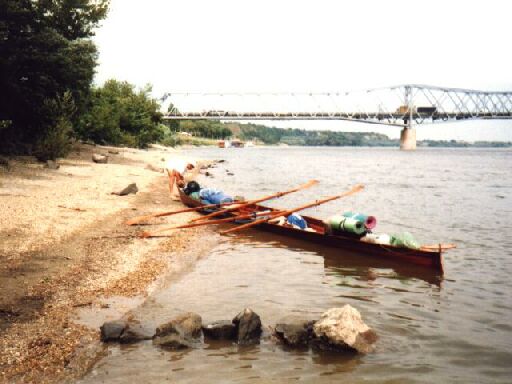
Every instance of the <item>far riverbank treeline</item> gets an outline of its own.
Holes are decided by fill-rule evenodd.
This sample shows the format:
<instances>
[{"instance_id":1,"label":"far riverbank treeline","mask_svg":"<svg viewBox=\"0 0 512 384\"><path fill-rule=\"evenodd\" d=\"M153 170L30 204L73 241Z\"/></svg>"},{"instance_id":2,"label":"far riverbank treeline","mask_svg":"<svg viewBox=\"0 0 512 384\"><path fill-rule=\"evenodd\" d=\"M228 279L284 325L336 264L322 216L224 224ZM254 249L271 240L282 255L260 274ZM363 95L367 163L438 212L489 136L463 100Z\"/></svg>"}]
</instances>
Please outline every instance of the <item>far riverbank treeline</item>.
<instances>
[{"instance_id":1,"label":"far riverbank treeline","mask_svg":"<svg viewBox=\"0 0 512 384\"><path fill-rule=\"evenodd\" d=\"M261 124L245 123L225 123L203 120L194 120L196 121L168 122L170 132L165 135L164 143L172 146L181 144L204 145L215 145L215 141L206 141L202 139L213 139L236 138L246 141L251 141L258 144L273 145L285 144L295 146L355 146L378 147L397 147L401 144L398 139L391 139L387 135L373 132L352 132L326 131L270 127ZM512 147L512 142L479 141L471 143L466 141L450 140L423 140L418 142L418 146L425 147ZM191 135L191 138L185 135Z\"/></svg>"}]
</instances>

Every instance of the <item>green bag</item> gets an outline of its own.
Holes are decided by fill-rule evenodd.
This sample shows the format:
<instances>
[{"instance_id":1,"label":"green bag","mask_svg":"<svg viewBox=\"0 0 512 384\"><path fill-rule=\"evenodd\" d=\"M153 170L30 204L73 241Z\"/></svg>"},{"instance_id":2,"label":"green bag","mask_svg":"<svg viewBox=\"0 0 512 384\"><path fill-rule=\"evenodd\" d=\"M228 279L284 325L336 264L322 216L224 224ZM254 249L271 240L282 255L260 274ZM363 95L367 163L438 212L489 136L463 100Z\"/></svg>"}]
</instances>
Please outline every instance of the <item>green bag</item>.
<instances>
[{"instance_id":1,"label":"green bag","mask_svg":"<svg viewBox=\"0 0 512 384\"><path fill-rule=\"evenodd\" d=\"M402 232L404 233L397 234L393 234L391 237L391 245L393 245L399 247L414 249L419 249L420 247L419 243L418 243L412 235L408 232Z\"/></svg>"}]
</instances>

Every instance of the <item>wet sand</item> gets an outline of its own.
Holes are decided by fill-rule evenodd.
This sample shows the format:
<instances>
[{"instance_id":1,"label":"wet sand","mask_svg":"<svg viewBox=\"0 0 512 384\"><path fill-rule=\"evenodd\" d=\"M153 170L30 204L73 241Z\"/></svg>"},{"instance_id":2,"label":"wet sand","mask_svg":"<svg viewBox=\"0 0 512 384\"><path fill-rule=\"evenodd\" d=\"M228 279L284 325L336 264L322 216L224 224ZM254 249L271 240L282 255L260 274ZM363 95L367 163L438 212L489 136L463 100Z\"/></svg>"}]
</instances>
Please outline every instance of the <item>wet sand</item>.
<instances>
[{"instance_id":1,"label":"wet sand","mask_svg":"<svg viewBox=\"0 0 512 384\"><path fill-rule=\"evenodd\" d=\"M104 347L99 341L99 330L75 322L78 311L85 309L98 312L98 320L123 317L157 285L159 276L171 272L177 272L188 263L184 255L197 234L197 230L188 230L173 234L172 238L140 239L135 236L141 227L127 227L124 222L131 217L182 207L181 203L171 200L167 184L167 175L157 170L164 167L166 162L182 155L171 148L157 147L146 151L140 150L81 145L76 147L68 158L60 160L60 170L51 170L29 158L17 158L11 161L9 169L0 168L0 312L0 382L60 382L81 376L102 354ZM151 228L157 229L160 224L181 223L191 218L194 213L153 220ZM117 196L110 193L122 189L130 183L136 183L140 191L135 195ZM108 154L109 164L97 164L91 161L92 153Z\"/></svg>"}]
</instances>

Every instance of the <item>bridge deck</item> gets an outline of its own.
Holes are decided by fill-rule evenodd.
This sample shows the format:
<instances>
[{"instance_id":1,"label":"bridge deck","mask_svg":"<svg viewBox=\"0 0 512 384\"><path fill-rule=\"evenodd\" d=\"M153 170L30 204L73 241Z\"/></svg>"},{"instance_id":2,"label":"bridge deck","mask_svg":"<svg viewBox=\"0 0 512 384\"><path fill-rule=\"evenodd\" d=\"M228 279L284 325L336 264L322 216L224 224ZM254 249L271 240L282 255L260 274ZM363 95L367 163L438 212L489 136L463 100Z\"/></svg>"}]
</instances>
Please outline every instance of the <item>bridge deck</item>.
<instances>
[{"instance_id":1,"label":"bridge deck","mask_svg":"<svg viewBox=\"0 0 512 384\"><path fill-rule=\"evenodd\" d=\"M409 116L402 113L389 113L369 112L362 113L358 112L352 113L328 112L296 113L289 112L285 113L265 112L267 113L242 112L222 112L224 113L208 112L203 113L197 112L191 112L189 113L165 114L163 118L166 120L198 120L202 119L209 120L372 120L386 122L408 120ZM482 119L507 119L512 118L512 112L504 113L480 113L476 114L472 113L412 113L412 120L456 120L473 119L477 118Z\"/></svg>"}]
</instances>

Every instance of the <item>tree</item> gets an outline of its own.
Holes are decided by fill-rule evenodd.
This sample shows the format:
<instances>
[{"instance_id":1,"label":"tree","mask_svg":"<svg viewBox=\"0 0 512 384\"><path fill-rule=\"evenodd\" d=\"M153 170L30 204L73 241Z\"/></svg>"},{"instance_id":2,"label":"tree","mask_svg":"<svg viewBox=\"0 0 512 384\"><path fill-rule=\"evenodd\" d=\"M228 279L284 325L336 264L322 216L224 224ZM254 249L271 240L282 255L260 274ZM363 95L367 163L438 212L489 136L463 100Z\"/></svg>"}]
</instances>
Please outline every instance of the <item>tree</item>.
<instances>
[{"instance_id":1,"label":"tree","mask_svg":"<svg viewBox=\"0 0 512 384\"><path fill-rule=\"evenodd\" d=\"M109 80L101 87L92 90L87 113L83 114L78 125L78 132L82 138L106 144L125 144L131 146L146 147L149 143L158 141L162 138L163 132L160 126L162 115L159 111L160 107L156 101L150 97L151 87L147 86L136 92L134 86L126 82L121 82L114 80Z\"/></svg>"},{"instance_id":2,"label":"tree","mask_svg":"<svg viewBox=\"0 0 512 384\"><path fill-rule=\"evenodd\" d=\"M13 152L30 151L34 148L34 143L48 137L47 133L55 128L47 124L56 124L58 117L47 115L51 113L61 113L59 108L47 108L53 101L58 104L65 94L71 95L76 112L71 116L63 116L72 123L76 123L78 114L84 110L94 72L97 56L96 48L88 38L92 36L94 29L105 16L108 8L108 0L0 0L0 121L9 121L0 125L0 150Z\"/></svg>"}]
</instances>

